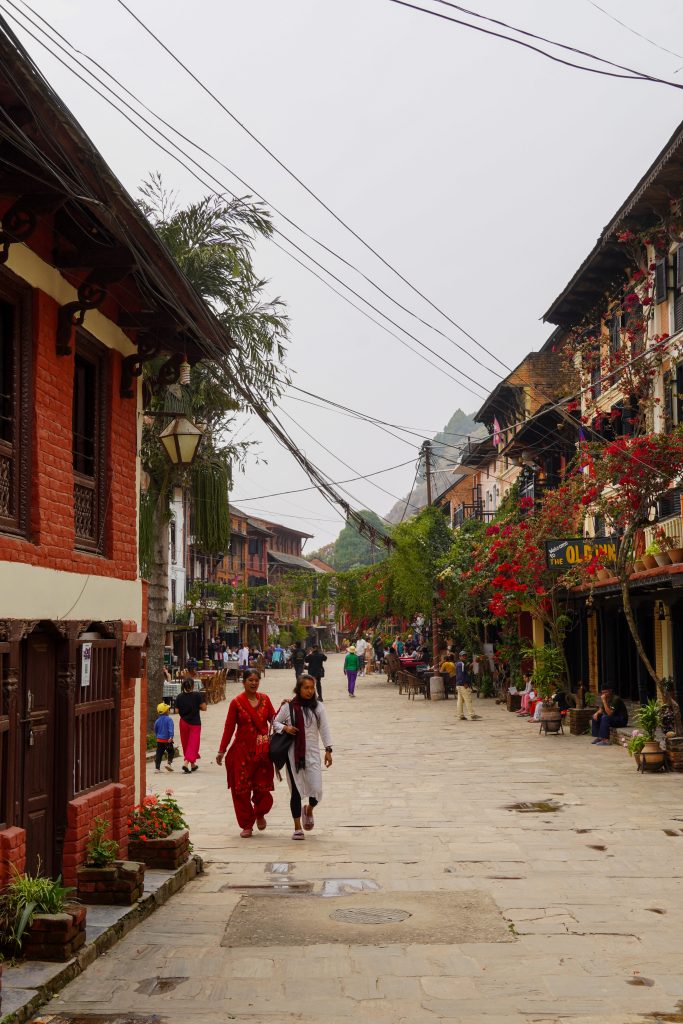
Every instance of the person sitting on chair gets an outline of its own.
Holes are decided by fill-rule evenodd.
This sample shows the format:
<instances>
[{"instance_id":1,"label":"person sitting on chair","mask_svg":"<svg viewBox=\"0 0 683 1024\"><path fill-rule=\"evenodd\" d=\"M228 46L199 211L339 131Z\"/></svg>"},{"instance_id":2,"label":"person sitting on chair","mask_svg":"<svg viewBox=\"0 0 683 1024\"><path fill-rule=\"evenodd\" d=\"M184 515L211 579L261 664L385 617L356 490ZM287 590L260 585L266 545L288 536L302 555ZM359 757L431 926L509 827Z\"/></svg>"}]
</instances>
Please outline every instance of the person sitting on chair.
<instances>
[{"instance_id":1,"label":"person sitting on chair","mask_svg":"<svg viewBox=\"0 0 683 1024\"><path fill-rule=\"evenodd\" d=\"M628 711L622 699L614 694L613 688L609 684L601 689L600 698L601 706L593 715L591 723L592 741L594 745L610 745L610 729L624 727L628 722Z\"/></svg>"}]
</instances>

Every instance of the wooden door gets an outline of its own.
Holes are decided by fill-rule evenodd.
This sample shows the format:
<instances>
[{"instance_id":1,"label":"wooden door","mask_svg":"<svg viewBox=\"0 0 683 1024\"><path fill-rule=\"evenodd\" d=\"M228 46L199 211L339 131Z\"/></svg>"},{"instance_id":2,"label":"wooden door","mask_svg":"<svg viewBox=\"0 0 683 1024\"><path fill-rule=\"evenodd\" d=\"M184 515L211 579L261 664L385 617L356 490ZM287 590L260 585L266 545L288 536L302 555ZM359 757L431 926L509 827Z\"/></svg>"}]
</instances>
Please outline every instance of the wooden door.
<instances>
[{"instance_id":1,"label":"wooden door","mask_svg":"<svg viewBox=\"0 0 683 1024\"><path fill-rule=\"evenodd\" d=\"M27 833L27 871L33 874L40 868L41 873L49 876L53 869L53 838L55 779L55 733L56 654L54 638L46 634L34 633L25 640L25 649L22 694L22 724L21 747L23 790L22 795L23 825Z\"/></svg>"}]
</instances>

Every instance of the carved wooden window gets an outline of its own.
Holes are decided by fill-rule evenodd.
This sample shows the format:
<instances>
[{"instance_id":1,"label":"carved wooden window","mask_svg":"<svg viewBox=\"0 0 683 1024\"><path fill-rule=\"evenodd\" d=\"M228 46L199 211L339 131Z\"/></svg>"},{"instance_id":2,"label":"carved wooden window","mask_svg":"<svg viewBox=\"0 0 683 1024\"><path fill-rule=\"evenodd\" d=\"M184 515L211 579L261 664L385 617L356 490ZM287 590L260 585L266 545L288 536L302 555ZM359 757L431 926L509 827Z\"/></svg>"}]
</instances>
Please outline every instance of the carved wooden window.
<instances>
[{"instance_id":1,"label":"carved wooden window","mask_svg":"<svg viewBox=\"0 0 683 1024\"><path fill-rule=\"evenodd\" d=\"M77 681L74 714L74 740L73 795L78 795L110 782L117 781L119 768L119 734L118 729L119 697L117 657L117 641L113 639L99 639L91 642L84 657L83 648L84 641L78 641Z\"/></svg>"},{"instance_id":2,"label":"carved wooden window","mask_svg":"<svg viewBox=\"0 0 683 1024\"><path fill-rule=\"evenodd\" d=\"M79 335L75 351L72 411L72 441L74 484L75 547L99 553L104 553L106 465L106 424L107 420L106 385L106 352L89 339Z\"/></svg>"},{"instance_id":3,"label":"carved wooden window","mask_svg":"<svg viewBox=\"0 0 683 1024\"><path fill-rule=\"evenodd\" d=\"M30 403L29 399L31 354L30 289L25 286L8 271L4 269L0 277L0 528L2 532L26 535L28 530L30 443Z\"/></svg>"}]
</instances>

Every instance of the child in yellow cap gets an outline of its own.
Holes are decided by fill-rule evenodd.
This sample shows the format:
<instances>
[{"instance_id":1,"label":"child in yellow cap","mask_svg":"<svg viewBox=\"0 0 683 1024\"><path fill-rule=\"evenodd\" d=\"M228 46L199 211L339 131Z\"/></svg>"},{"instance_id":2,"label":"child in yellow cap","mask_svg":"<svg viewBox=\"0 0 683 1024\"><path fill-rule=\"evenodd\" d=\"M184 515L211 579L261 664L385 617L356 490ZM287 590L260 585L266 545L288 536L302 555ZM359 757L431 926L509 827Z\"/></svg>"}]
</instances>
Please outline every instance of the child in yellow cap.
<instances>
[{"instance_id":1,"label":"child in yellow cap","mask_svg":"<svg viewBox=\"0 0 683 1024\"><path fill-rule=\"evenodd\" d=\"M159 774L164 753L167 755L166 771L173 772L172 763L174 755L174 723L169 714L170 708L168 704L162 702L157 705L158 716L154 724L154 732L156 737L157 745L155 756L155 771Z\"/></svg>"}]
</instances>

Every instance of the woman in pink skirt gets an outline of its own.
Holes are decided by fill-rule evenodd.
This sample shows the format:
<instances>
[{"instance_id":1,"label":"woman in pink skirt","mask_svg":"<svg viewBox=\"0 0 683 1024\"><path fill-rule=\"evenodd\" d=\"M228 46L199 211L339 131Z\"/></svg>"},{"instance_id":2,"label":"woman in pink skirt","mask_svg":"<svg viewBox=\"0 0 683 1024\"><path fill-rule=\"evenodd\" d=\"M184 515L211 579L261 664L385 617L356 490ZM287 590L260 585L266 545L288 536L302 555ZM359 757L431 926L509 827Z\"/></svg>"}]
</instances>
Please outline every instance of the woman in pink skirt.
<instances>
[{"instance_id":1,"label":"woman in pink skirt","mask_svg":"<svg viewBox=\"0 0 683 1024\"><path fill-rule=\"evenodd\" d=\"M194 690L194 679L188 678L183 681L181 694L175 699L175 707L180 717L180 736L183 749L184 762L182 769L185 773L196 771L199 767L196 763L200 756L201 719L200 712L207 709L205 692Z\"/></svg>"}]
</instances>

